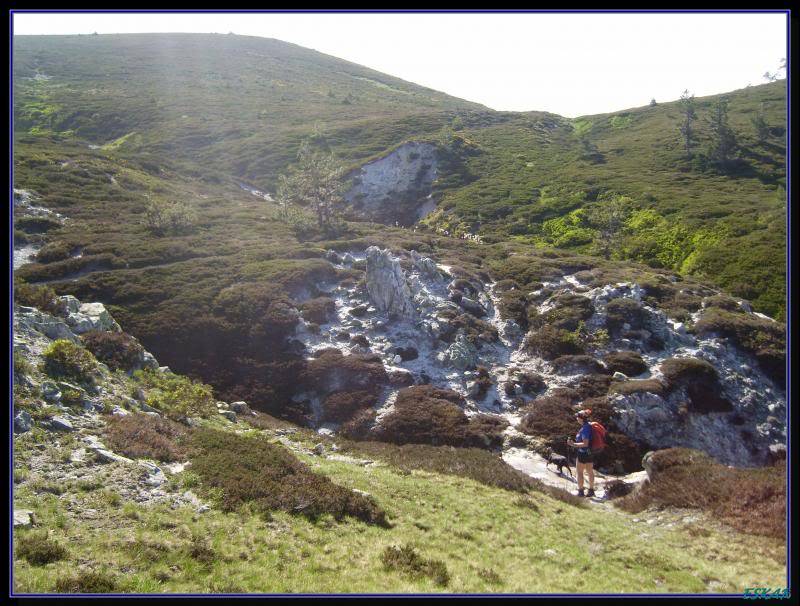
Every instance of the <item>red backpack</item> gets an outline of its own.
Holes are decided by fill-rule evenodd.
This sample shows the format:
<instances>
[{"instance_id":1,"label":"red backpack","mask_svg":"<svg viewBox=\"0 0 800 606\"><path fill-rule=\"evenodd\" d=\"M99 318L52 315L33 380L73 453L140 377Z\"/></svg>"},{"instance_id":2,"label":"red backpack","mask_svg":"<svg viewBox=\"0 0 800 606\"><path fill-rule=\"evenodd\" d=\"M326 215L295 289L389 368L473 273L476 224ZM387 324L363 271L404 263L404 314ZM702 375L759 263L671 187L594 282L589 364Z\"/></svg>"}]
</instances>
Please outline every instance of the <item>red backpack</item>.
<instances>
[{"instance_id":1,"label":"red backpack","mask_svg":"<svg viewBox=\"0 0 800 606\"><path fill-rule=\"evenodd\" d=\"M592 433L590 444L590 448L591 452L596 453L600 452L605 449L606 445L605 438L606 438L607 430L603 425L596 421L590 422Z\"/></svg>"}]
</instances>

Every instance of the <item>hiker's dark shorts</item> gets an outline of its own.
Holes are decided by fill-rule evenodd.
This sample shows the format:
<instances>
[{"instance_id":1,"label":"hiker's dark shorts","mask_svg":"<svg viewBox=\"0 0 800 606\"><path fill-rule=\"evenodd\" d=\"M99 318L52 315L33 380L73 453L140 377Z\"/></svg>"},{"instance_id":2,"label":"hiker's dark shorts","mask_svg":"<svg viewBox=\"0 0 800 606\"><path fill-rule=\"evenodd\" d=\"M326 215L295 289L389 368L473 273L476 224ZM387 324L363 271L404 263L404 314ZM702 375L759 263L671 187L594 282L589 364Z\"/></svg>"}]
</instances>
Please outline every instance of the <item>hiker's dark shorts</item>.
<instances>
[{"instance_id":1,"label":"hiker's dark shorts","mask_svg":"<svg viewBox=\"0 0 800 606\"><path fill-rule=\"evenodd\" d=\"M594 457L591 452L582 453L578 450L577 457L578 462L583 463L594 463Z\"/></svg>"}]
</instances>

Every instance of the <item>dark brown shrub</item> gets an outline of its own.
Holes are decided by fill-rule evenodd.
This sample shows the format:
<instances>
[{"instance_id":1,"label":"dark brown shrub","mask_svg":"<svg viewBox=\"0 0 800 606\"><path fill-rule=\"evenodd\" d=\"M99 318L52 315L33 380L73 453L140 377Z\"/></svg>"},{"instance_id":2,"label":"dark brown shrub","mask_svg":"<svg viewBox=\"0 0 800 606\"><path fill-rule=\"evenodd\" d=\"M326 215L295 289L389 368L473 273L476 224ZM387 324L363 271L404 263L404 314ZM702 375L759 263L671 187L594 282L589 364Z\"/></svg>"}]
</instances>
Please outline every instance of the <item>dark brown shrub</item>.
<instances>
[{"instance_id":1,"label":"dark brown shrub","mask_svg":"<svg viewBox=\"0 0 800 606\"><path fill-rule=\"evenodd\" d=\"M309 361L301 379L303 383L304 390L311 390L325 394L340 391L351 391L366 390L375 392L389 380L380 356L368 354L367 355L355 354L344 356L339 350L330 349L319 353L317 357Z\"/></svg>"},{"instance_id":2,"label":"dark brown shrub","mask_svg":"<svg viewBox=\"0 0 800 606\"><path fill-rule=\"evenodd\" d=\"M640 354L632 351L617 351L605 355L603 359L610 373L620 372L628 376L636 376L645 372L648 368Z\"/></svg>"},{"instance_id":3,"label":"dark brown shrub","mask_svg":"<svg viewBox=\"0 0 800 606\"><path fill-rule=\"evenodd\" d=\"M15 552L16 557L22 558L28 561L31 565L40 566L66 558L69 554L68 550L59 543L49 538L47 531L44 530L40 532L34 531L28 532L20 535L18 540Z\"/></svg>"},{"instance_id":4,"label":"dark brown shrub","mask_svg":"<svg viewBox=\"0 0 800 606\"><path fill-rule=\"evenodd\" d=\"M554 369L558 372L563 374L570 373L591 373L604 374L608 372L606 368L598 361L592 357L587 355L563 355L553 360L552 364Z\"/></svg>"},{"instance_id":5,"label":"dark brown shrub","mask_svg":"<svg viewBox=\"0 0 800 606\"><path fill-rule=\"evenodd\" d=\"M375 421L376 415L376 411L370 408L356 413L347 421L342 424L339 428L339 435L352 440L365 440L370 437L370 433Z\"/></svg>"},{"instance_id":6,"label":"dark brown shrub","mask_svg":"<svg viewBox=\"0 0 800 606\"><path fill-rule=\"evenodd\" d=\"M482 415L477 415L471 419L466 416L461 408L465 403L463 397L455 392L426 385L405 388L399 391L393 411L383 417L380 424L374 430L374 435L378 439L398 444L411 443L465 447L496 448L502 444L502 435L505 425L497 419Z\"/></svg>"},{"instance_id":7,"label":"dark brown shrub","mask_svg":"<svg viewBox=\"0 0 800 606\"><path fill-rule=\"evenodd\" d=\"M325 324L334 316L336 309L334 300L328 297L319 297L303 302L299 307L300 313L304 320L318 324Z\"/></svg>"},{"instance_id":8,"label":"dark brown shrub","mask_svg":"<svg viewBox=\"0 0 800 606\"><path fill-rule=\"evenodd\" d=\"M56 593L76 593L97 594L114 593L119 592L121 588L115 576L103 571L86 570L70 577L62 577L57 580L55 587Z\"/></svg>"},{"instance_id":9,"label":"dark brown shrub","mask_svg":"<svg viewBox=\"0 0 800 606\"><path fill-rule=\"evenodd\" d=\"M691 404L690 410L697 412L725 412L733 409L732 404L726 399L720 396L721 389L716 369L707 361L696 358L670 358L661 362L661 370L671 390L682 386L686 388Z\"/></svg>"},{"instance_id":10,"label":"dark brown shrub","mask_svg":"<svg viewBox=\"0 0 800 606\"><path fill-rule=\"evenodd\" d=\"M416 579L427 577L432 579L438 586L446 586L449 582L449 575L445 563L439 560L427 559L422 557L410 546L395 547L389 545L382 554L381 559L385 570L397 570Z\"/></svg>"},{"instance_id":11,"label":"dark brown shrub","mask_svg":"<svg viewBox=\"0 0 800 606\"><path fill-rule=\"evenodd\" d=\"M594 308L590 299L584 296L568 293L557 297L554 301L554 308L543 314L535 318L531 324L535 328L541 328L546 325L548 325L554 328L569 331L575 331L578 327L580 322L588 319L594 314Z\"/></svg>"},{"instance_id":12,"label":"dark brown shrub","mask_svg":"<svg viewBox=\"0 0 800 606\"><path fill-rule=\"evenodd\" d=\"M673 448L655 452L651 459L651 479L640 490L615 502L620 508L633 512L641 511L651 505L663 507L699 508L743 532L786 539L786 470L785 463L763 468L735 468L720 464L704 453L682 448Z\"/></svg>"},{"instance_id":13,"label":"dark brown shrub","mask_svg":"<svg viewBox=\"0 0 800 606\"><path fill-rule=\"evenodd\" d=\"M115 452L119 452L130 458L149 458L168 463L183 460L187 457L185 450L178 445L178 439L186 433L186 428L182 425L165 418L141 414L131 414L124 416L109 416L104 436L108 444Z\"/></svg>"},{"instance_id":14,"label":"dark brown shrub","mask_svg":"<svg viewBox=\"0 0 800 606\"><path fill-rule=\"evenodd\" d=\"M525 346L527 351L532 354L537 355L547 360L552 360L560 356L582 354L584 350L583 345L578 337L572 332L547 325L535 331L528 334L525 341Z\"/></svg>"},{"instance_id":15,"label":"dark brown shrub","mask_svg":"<svg viewBox=\"0 0 800 606\"><path fill-rule=\"evenodd\" d=\"M647 392L662 396L666 394L667 389L663 383L656 379L644 379L642 380L630 380L622 382L613 383L610 388L608 393L615 394L630 395L630 394Z\"/></svg>"},{"instance_id":16,"label":"dark brown shrub","mask_svg":"<svg viewBox=\"0 0 800 606\"><path fill-rule=\"evenodd\" d=\"M144 349L134 337L123 332L115 332L92 330L81 335L81 339L84 345L97 359L106 364L113 370L121 370L128 371L137 367L143 359Z\"/></svg>"},{"instance_id":17,"label":"dark brown shrub","mask_svg":"<svg viewBox=\"0 0 800 606\"><path fill-rule=\"evenodd\" d=\"M60 315L64 313L65 309L63 305L57 300L57 296L54 290L49 286L37 284L30 284L15 278L14 287L14 302L23 306L34 307L42 311L55 315Z\"/></svg>"},{"instance_id":18,"label":"dark brown shrub","mask_svg":"<svg viewBox=\"0 0 800 606\"><path fill-rule=\"evenodd\" d=\"M348 515L371 524L388 526L385 513L373 499L333 483L329 478L315 473L286 449L261 437L249 437L202 428L192 433L188 439L193 471L199 475L204 486L222 489L222 508L226 511L234 511L247 502L263 512L279 510L301 515L313 520L324 514L330 514L339 521Z\"/></svg>"},{"instance_id":19,"label":"dark brown shrub","mask_svg":"<svg viewBox=\"0 0 800 606\"><path fill-rule=\"evenodd\" d=\"M374 391L361 390L357 391L345 391L335 392L329 395L322 401L323 421L331 421L340 423L348 420L358 411L370 408L376 403L376 396Z\"/></svg>"},{"instance_id":20,"label":"dark brown shrub","mask_svg":"<svg viewBox=\"0 0 800 606\"><path fill-rule=\"evenodd\" d=\"M46 263L63 260L69 258L71 255L71 247L64 242L51 242L42 247L36 254L36 261L39 263Z\"/></svg>"},{"instance_id":21,"label":"dark brown shrub","mask_svg":"<svg viewBox=\"0 0 800 606\"><path fill-rule=\"evenodd\" d=\"M629 324L631 330L639 330L645 328L647 316L647 311L642 307L641 303L629 298L617 298L609 301L606 307L606 325L610 333L614 335L619 334L623 329L624 324Z\"/></svg>"},{"instance_id":22,"label":"dark brown shrub","mask_svg":"<svg viewBox=\"0 0 800 606\"><path fill-rule=\"evenodd\" d=\"M575 419L574 400L569 397L554 395L537 398L530 406L527 413L520 422L518 429L526 434L543 438L547 446L557 453L563 455L568 453L566 442L567 438L573 439L580 427Z\"/></svg>"}]
</instances>

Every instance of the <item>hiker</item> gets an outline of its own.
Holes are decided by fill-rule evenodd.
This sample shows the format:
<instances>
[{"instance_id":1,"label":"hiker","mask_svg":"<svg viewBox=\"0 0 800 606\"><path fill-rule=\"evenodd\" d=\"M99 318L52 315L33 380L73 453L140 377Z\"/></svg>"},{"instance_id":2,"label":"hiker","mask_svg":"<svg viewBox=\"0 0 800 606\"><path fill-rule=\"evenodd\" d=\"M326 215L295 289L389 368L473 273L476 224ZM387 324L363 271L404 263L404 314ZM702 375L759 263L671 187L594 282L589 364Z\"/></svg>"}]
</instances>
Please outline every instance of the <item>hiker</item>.
<instances>
[{"instance_id":1,"label":"hiker","mask_svg":"<svg viewBox=\"0 0 800 606\"><path fill-rule=\"evenodd\" d=\"M593 430L589 420L590 414L590 410L582 410L575 414L576 420L581 423L581 427L579 431L576 435L575 441L567 440L567 444L572 447L577 448L577 461L576 465L578 488L577 496L584 497L582 496L595 497L594 484L593 456L591 447ZM589 489L584 496L584 471L588 472Z\"/></svg>"}]
</instances>

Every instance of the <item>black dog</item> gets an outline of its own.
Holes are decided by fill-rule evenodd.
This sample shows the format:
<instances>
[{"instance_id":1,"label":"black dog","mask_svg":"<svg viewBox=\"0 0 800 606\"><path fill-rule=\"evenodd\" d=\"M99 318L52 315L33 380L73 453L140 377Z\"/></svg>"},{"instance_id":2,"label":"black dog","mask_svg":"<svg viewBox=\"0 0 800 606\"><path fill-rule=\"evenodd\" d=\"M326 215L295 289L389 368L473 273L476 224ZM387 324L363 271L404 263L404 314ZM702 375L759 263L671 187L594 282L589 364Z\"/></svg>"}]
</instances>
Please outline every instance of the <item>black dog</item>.
<instances>
[{"instance_id":1,"label":"black dog","mask_svg":"<svg viewBox=\"0 0 800 606\"><path fill-rule=\"evenodd\" d=\"M563 475L562 468L566 467L571 477L575 477L573 475L567 458L561 455L559 455L551 451L547 458L547 465L545 466L552 464L556 466L560 475Z\"/></svg>"}]
</instances>

